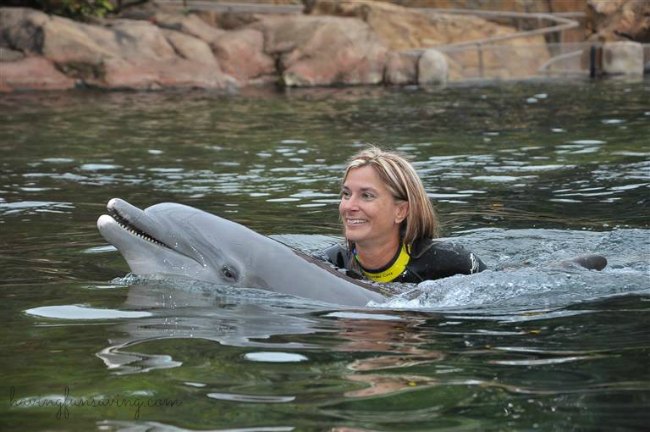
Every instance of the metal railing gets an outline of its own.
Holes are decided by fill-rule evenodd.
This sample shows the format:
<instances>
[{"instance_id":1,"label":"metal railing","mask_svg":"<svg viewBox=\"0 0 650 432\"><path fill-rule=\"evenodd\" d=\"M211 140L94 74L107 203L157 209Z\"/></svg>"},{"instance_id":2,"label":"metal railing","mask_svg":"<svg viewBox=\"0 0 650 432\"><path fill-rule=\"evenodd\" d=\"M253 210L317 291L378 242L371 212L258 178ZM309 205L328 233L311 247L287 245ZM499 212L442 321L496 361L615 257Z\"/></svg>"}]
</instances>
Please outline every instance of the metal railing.
<instances>
[{"instance_id":1,"label":"metal railing","mask_svg":"<svg viewBox=\"0 0 650 432\"><path fill-rule=\"evenodd\" d=\"M538 27L549 21L549 26L530 30L518 31L514 33L448 44L434 45L411 50L416 53L432 48L442 52L449 56L465 54L474 49L478 60L478 75L472 78L494 78L486 75L486 53L505 52L509 48L500 44L517 39L523 39L538 36L547 36L553 34L559 34L561 39L562 32L579 27L580 23L573 18L584 18L584 13L559 14L488 11L457 9L436 9L422 8L418 10L430 16L437 14L454 14L478 16L493 20L498 19L532 20ZM520 46L511 48L515 56L522 47ZM541 50L540 46L535 49Z\"/></svg>"},{"instance_id":2,"label":"metal railing","mask_svg":"<svg viewBox=\"0 0 650 432\"><path fill-rule=\"evenodd\" d=\"M521 31L507 35L503 35L483 38L478 40L467 41L443 45L446 48L456 48L468 46L480 46L487 45L514 39L562 32L577 27L581 24L577 21L558 14L510 12L473 10L461 9L439 9L423 8L418 10L428 15L443 14L453 14L479 16L493 18L512 18L538 21L538 26L545 20L549 21L555 25L548 27L531 30Z\"/></svg>"},{"instance_id":3,"label":"metal railing","mask_svg":"<svg viewBox=\"0 0 650 432\"><path fill-rule=\"evenodd\" d=\"M234 12L280 14L301 14L303 10L303 5L291 5L245 2L227 2L204 0L154 0L155 3L163 5L174 5L180 8L188 8L196 10L210 10L220 12Z\"/></svg>"}]
</instances>

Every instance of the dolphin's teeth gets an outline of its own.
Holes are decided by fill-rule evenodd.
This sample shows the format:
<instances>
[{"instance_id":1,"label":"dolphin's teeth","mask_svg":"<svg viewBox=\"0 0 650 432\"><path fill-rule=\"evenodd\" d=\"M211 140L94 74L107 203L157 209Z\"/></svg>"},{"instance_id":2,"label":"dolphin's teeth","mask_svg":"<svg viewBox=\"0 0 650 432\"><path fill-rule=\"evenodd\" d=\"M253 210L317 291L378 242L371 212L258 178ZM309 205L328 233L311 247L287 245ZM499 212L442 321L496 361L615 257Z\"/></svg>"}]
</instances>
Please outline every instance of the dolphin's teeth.
<instances>
[{"instance_id":1,"label":"dolphin's teeth","mask_svg":"<svg viewBox=\"0 0 650 432\"><path fill-rule=\"evenodd\" d=\"M117 211L113 209L109 209L109 215L116 221L119 226L131 234L141 239L152 243L157 245L161 247L172 249L164 243L152 237L145 232L139 230L135 227L130 224L127 219L120 215Z\"/></svg>"}]
</instances>

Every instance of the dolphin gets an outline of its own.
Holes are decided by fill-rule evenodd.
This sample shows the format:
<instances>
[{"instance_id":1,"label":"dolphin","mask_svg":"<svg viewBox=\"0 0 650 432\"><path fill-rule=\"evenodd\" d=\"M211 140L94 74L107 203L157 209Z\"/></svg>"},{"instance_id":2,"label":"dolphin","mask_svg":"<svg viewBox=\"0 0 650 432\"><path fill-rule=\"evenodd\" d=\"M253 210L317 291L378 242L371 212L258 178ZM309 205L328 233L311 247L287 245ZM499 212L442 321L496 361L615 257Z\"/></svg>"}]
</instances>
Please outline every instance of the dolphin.
<instances>
[{"instance_id":1,"label":"dolphin","mask_svg":"<svg viewBox=\"0 0 650 432\"><path fill-rule=\"evenodd\" d=\"M142 210L119 198L114 198L107 203L107 213L98 218L97 225L101 235L122 254L134 274L141 275L158 274L180 276L217 284L248 288L256 288L345 306L366 306L370 301L381 302L386 300L377 287L350 278L325 262L309 256L234 222L186 205L175 203L160 203Z\"/></svg>"}]
</instances>

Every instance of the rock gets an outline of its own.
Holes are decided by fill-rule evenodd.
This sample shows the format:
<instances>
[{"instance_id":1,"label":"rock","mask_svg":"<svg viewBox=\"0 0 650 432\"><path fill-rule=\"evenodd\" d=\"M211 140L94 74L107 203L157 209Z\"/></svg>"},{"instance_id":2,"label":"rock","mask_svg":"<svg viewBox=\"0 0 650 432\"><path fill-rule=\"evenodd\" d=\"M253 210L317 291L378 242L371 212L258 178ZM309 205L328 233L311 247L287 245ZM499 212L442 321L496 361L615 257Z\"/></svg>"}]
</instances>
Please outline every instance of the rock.
<instances>
[{"instance_id":1,"label":"rock","mask_svg":"<svg viewBox=\"0 0 650 432\"><path fill-rule=\"evenodd\" d=\"M163 30L163 34L178 55L184 59L217 67L218 63L209 45L202 40L177 31L169 30Z\"/></svg>"},{"instance_id":2,"label":"rock","mask_svg":"<svg viewBox=\"0 0 650 432\"><path fill-rule=\"evenodd\" d=\"M192 14L186 16L184 15L160 12L153 17L152 22L162 28L178 31L198 38L209 44L214 42L226 32L210 25L196 15Z\"/></svg>"},{"instance_id":3,"label":"rock","mask_svg":"<svg viewBox=\"0 0 650 432\"><path fill-rule=\"evenodd\" d=\"M106 88L156 88L168 86L221 88L280 80L286 86L319 86L387 83L397 85L419 84L423 85L474 78L527 78L535 75L550 56L543 36L519 37L495 44L474 44L485 37L515 35L515 28L475 16L425 13L386 2L363 0L305 0L310 15L265 15L250 13L202 11L180 14L152 5L127 16L140 19L112 19L89 25L23 8L0 8L0 65L12 64L14 76L18 67L31 67L33 61L22 62L35 56L43 56L48 66L42 72L52 73L51 82L58 82L63 74L70 82ZM409 6L432 7L494 6L503 11L507 4L521 12L549 12L579 10L579 4L588 4L596 24L593 38L604 41L632 39L649 42L650 1L640 0L482 0L475 4L477 0L409 0ZM611 71L632 70L638 72L637 47L611 46ZM36 74L34 87L38 88L48 81ZM641 69L648 68L649 54L641 58ZM12 88L0 80L2 89ZM29 78L22 78L23 89Z\"/></svg>"},{"instance_id":4,"label":"rock","mask_svg":"<svg viewBox=\"0 0 650 432\"><path fill-rule=\"evenodd\" d=\"M277 56L283 85L290 86L346 85L365 84L379 84L382 80L387 50L367 24L356 19L322 16L267 16L252 26L261 29L265 37L265 48L266 54Z\"/></svg>"},{"instance_id":5,"label":"rock","mask_svg":"<svg viewBox=\"0 0 650 432\"><path fill-rule=\"evenodd\" d=\"M397 51L423 47L443 42L443 35L433 26L428 17L417 11L391 4L364 0L353 1L343 0L316 0L308 10L311 15L326 15L357 18L365 22L375 31L382 42L392 50Z\"/></svg>"},{"instance_id":6,"label":"rock","mask_svg":"<svg viewBox=\"0 0 650 432\"><path fill-rule=\"evenodd\" d=\"M488 11L520 12L527 13L536 13L584 11L586 0L546 0L542 1L538 0L376 0L380 2L386 2L405 5L412 8L469 9ZM303 0L307 9L314 7L315 1L311 0Z\"/></svg>"},{"instance_id":7,"label":"rock","mask_svg":"<svg viewBox=\"0 0 650 432\"><path fill-rule=\"evenodd\" d=\"M616 41L633 41L643 43L650 43L650 2L646 0L587 0L587 30L589 34L588 40L605 42Z\"/></svg>"},{"instance_id":8,"label":"rock","mask_svg":"<svg viewBox=\"0 0 650 432\"><path fill-rule=\"evenodd\" d=\"M88 25L57 17L53 17L42 29L43 35L43 45L41 51L45 57L55 62L62 71L81 80L86 85L111 88L113 85L122 88L149 88L149 84L139 84L140 81L149 82L145 79L137 80L138 84L132 87L130 77L121 83L116 77L133 75L133 69L144 65L149 62L157 66L152 68L145 68L141 73L147 76L157 70L161 70L159 64L166 62L173 64L177 57L176 52L159 28L146 21L116 20L108 28ZM118 71L118 67L124 67L124 74Z\"/></svg>"},{"instance_id":9,"label":"rock","mask_svg":"<svg viewBox=\"0 0 650 432\"><path fill-rule=\"evenodd\" d=\"M69 82L61 80L61 71L74 83L105 88L119 88L150 89L164 87L192 87L230 89L236 85L235 81L222 72L209 46L197 38L157 27L148 21L120 19L110 21L107 26L85 24L54 16L50 17L39 12L27 9L1 8L0 19L6 44L29 54L39 54L44 57L49 68L44 67L42 74L52 73L50 86L70 87ZM22 66L27 68L20 88L29 88L30 63L17 63L12 66L13 70ZM39 89L49 82L36 73L32 87Z\"/></svg>"},{"instance_id":10,"label":"rock","mask_svg":"<svg viewBox=\"0 0 650 432\"><path fill-rule=\"evenodd\" d=\"M212 44L212 48L224 72L234 77L240 82L245 84L249 83L276 79L275 60L264 52L264 38L262 32L255 29L250 28L227 32L219 38L216 42Z\"/></svg>"},{"instance_id":11,"label":"rock","mask_svg":"<svg viewBox=\"0 0 650 432\"><path fill-rule=\"evenodd\" d=\"M310 13L316 15L331 15L357 17L367 23L386 46L395 51L423 49L449 44L476 41L489 37L513 35L518 32L514 28L497 24L476 16L435 13L431 14L391 4L365 0L315 0ZM503 41L491 48L484 46L479 54L476 46L471 44L449 51L445 50L450 66L449 76L452 81L476 77L491 78L529 77L537 74L539 67L550 58L544 36L527 36ZM531 53L529 46L537 46Z\"/></svg>"},{"instance_id":12,"label":"rock","mask_svg":"<svg viewBox=\"0 0 650 432\"><path fill-rule=\"evenodd\" d=\"M105 28L78 23L59 17L53 17L41 27L42 42L38 48L40 54L58 64L85 64L95 66L99 66L104 59L110 57L116 57L120 56L119 47L115 40L113 32Z\"/></svg>"},{"instance_id":13,"label":"rock","mask_svg":"<svg viewBox=\"0 0 650 432\"><path fill-rule=\"evenodd\" d=\"M417 73L420 54L409 52L405 52L391 51L387 57L384 78L385 84L402 85L417 84Z\"/></svg>"},{"instance_id":14,"label":"rock","mask_svg":"<svg viewBox=\"0 0 650 432\"><path fill-rule=\"evenodd\" d=\"M120 7L116 17L134 20L146 20L151 21L158 12L173 12L175 9L172 4L166 4L165 2L151 1L147 1L137 4L132 4L127 7ZM122 0L115 0L123 3L125 2Z\"/></svg>"},{"instance_id":15,"label":"rock","mask_svg":"<svg viewBox=\"0 0 650 432\"><path fill-rule=\"evenodd\" d=\"M603 49L603 72L608 75L624 75L641 76L644 72L644 56L643 47L640 43L627 41L623 42L609 42L604 44Z\"/></svg>"},{"instance_id":16,"label":"rock","mask_svg":"<svg viewBox=\"0 0 650 432\"><path fill-rule=\"evenodd\" d=\"M260 20L260 15L249 12L238 12L229 11L216 14L210 17L206 17L203 15L204 19L213 19L216 26L225 30L233 30L242 28Z\"/></svg>"},{"instance_id":17,"label":"rock","mask_svg":"<svg viewBox=\"0 0 650 432\"><path fill-rule=\"evenodd\" d=\"M14 49L27 53L39 53L43 37L40 30L44 24L50 20L48 16L41 12L26 8L0 8L0 24L2 43L5 47L9 45Z\"/></svg>"},{"instance_id":18,"label":"rock","mask_svg":"<svg viewBox=\"0 0 650 432\"><path fill-rule=\"evenodd\" d=\"M22 52L13 50L8 48L0 47L0 62L11 62L20 60L24 58L25 58L25 56Z\"/></svg>"},{"instance_id":19,"label":"rock","mask_svg":"<svg viewBox=\"0 0 650 432\"><path fill-rule=\"evenodd\" d=\"M228 30L229 29L220 25L219 20L222 14L222 13L217 11L211 10L199 10L193 9L190 13L195 16L199 18L211 27L219 29Z\"/></svg>"},{"instance_id":20,"label":"rock","mask_svg":"<svg viewBox=\"0 0 650 432\"><path fill-rule=\"evenodd\" d=\"M75 80L68 77L57 70L51 62L43 58L37 57L28 57L26 58L12 62L3 62L0 66L1 70L0 77L0 91L33 90L65 90L75 88Z\"/></svg>"},{"instance_id":21,"label":"rock","mask_svg":"<svg viewBox=\"0 0 650 432\"><path fill-rule=\"evenodd\" d=\"M487 36L493 36L511 34L517 32L513 28L493 23L477 16L436 13L425 13L421 11L392 4L368 0L316 0L311 10L311 15L329 15L349 17L353 17L363 20L376 32L384 44L395 51L419 48L425 48L440 44L447 44L481 39Z\"/></svg>"},{"instance_id":22,"label":"rock","mask_svg":"<svg viewBox=\"0 0 650 432\"><path fill-rule=\"evenodd\" d=\"M174 49L165 37L162 30L148 21L128 20L121 19L112 21L108 29L112 31L114 40L117 41L119 56L126 59L139 60L150 60L159 61L172 60L176 58L176 53Z\"/></svg>"},{"instance_id":23,"label":"rock","mask_svg":"<svg viewBox=\"0 0 650 432\"><path fill-rule=\"evenodd\" d=\"M406 6L413 8L456 9L463 9L475 11L530 13L552 13L585 12L587 0L376 0L382 2ZM576 28L562 31L558 36L557 42L570 43L582 42L585 38L584 23ZM483 18L493 22L504 25L513 25L510 17L501 17L490 15ZM531 29L530 24L534 25L532 20L523 20L519 22L524 25L526 29ZM303 0L308 10L318 2L311 0ZM572 18L581 22L585 20L573 15ZM329 4L335 4L331 0Z\"/></svg>"},{"instance_id":24,"label":"rock","mask_svg":"<svg viewBox=\"0 0 650 432\"><path fill-rule=\"evenodd\" d=\"M0 25L4 30L4 37L10 46L27 54L34 55L42 55L57 63L74 62L94 64L98 64L103 56L117 55L117 47L112 41L112 33L102 28L74 22L70 20L58 17L51 17L41 12L29 9L19 8L1 8L0 13ZM88 36L93 33L95 41Z\"/></svg>"},{"instance_id":25,"label":"rock","mask_svg":"<svg viewBox=\"0 0 650 432\"><path fill-rule=\"evenodd\" d=\"M213 66L202 63L193 62L181 59L164 62L146 61L127 62L121 59L112 59L106 63L103 79L93 84L97 86L112 89L126 89L155 90L163 88L212 88L230 90L236 90L237 84L233 78L214 70Z\"/></svg>"},{"instance_id":26,"label":"rock","mask_svg":"<svg viewBox=\"0 0 650 432\"><path fill-rule=\"evenodd\" d=\"M448 79L448 64L445 56L439 51L432 49L428 49L423 52L418 61L418 84L424 86L430 85L445 84Z\"/></svg>"}]
</instances>

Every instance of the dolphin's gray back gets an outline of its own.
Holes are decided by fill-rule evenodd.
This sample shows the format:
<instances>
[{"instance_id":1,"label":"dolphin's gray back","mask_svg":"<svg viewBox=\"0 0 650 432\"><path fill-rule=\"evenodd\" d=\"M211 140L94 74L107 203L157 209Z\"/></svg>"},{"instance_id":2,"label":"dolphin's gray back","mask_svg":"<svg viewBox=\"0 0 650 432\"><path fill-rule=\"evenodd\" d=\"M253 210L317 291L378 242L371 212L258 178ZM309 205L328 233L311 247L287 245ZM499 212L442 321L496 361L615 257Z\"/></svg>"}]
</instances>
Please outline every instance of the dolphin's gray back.
<instances>
[{"instance_id":1,"label":"dolphin's gray back","mask_svg":"<svg viewBox=\"0 0 650 432\"><path fill-rule=\"evenodd\" d=\"M386 298L369 284L362 284L337 271L327 263L316 259L233 221L184 205L173 203L163 203L150 208L145 211L171 229L170 224L183 231L194 245L205 251L206 264L210 265L210 254L219 253L235 257L238 262L246 266L246 275L241 286L264 289L272 291L336 304L352 306L364 306L371 301L382 302ZM174 223L170 223L172 219L176 219ZM160 210L152 211L155 207Z\"/></svg>"},{"instance_id":2,"label":"dolphin's gray back","mask_svg":"<svg viewBox=\"0 0 650 432\"><path fill-rule=\"evenodd\" d=\"M262 255L255 260L261 266L256 270L262 279L254 286L261 288L292 295L337 304L352 306L365 306L369 301L381 302L385 301L385 297L373 286L353 279L338 271L330 264L292 248L274 240L251 231L253 237L263 237L255 240L257 249L255 253Z\"/></svg>"}]
</instances>

